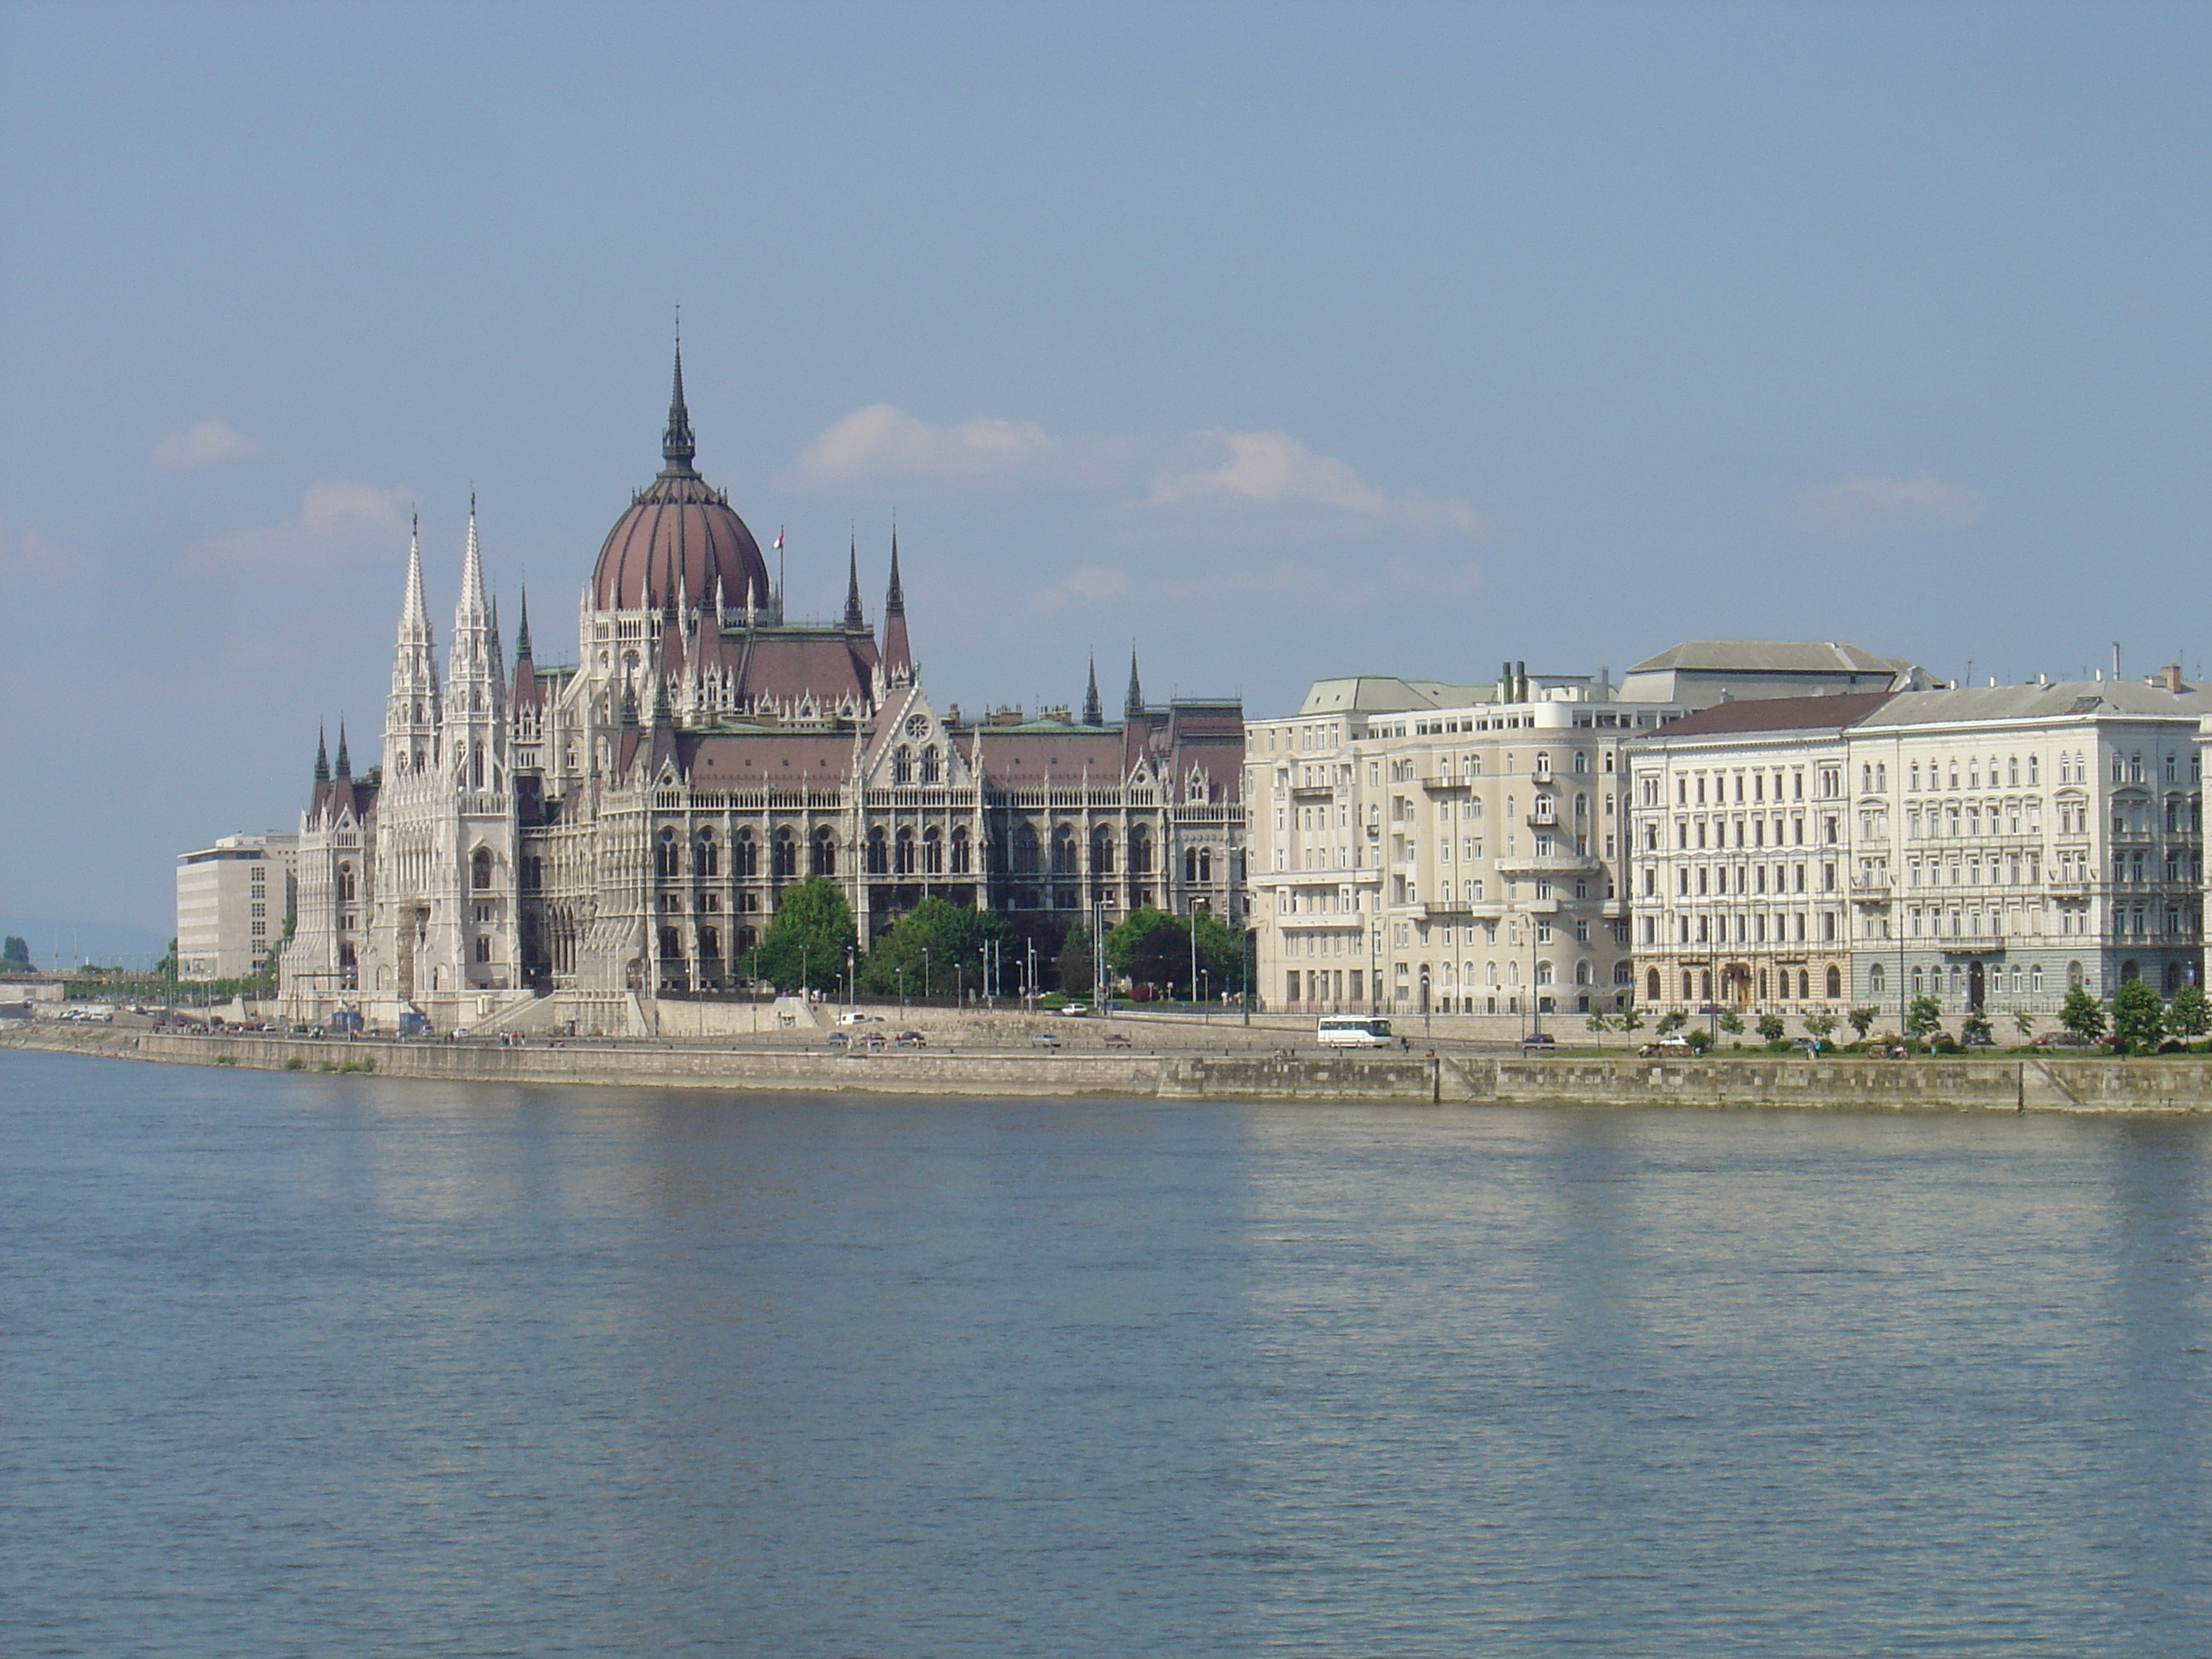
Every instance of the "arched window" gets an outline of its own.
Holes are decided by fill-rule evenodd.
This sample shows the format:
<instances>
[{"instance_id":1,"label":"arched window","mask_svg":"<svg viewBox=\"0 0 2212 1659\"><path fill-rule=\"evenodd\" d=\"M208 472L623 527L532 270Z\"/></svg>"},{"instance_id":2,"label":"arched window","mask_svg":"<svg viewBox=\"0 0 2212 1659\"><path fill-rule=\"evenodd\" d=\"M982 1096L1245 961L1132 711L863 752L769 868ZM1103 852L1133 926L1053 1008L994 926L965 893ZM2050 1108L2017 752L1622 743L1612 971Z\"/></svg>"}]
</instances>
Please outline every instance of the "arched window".
<instances>
[{"instance_id":1,"label":"arched window","mask_svg":"<svg viewBox=\"0 0 2212 1659\"><path fill-rule=\"evenodd\" d=\"M894 850L894 872L901 875L910 875L915 872L915 842L911 827L901 827L897 832Z\"/></svg>"},{"instance_id":2,"label":"arched window","mask_svg":"<svg viewBox=\"0 0 2212 1659\"><path fill-rule=\"evenodd\" d=\"M1694 1000L1694 983L1692 973L1686 969L1681 974L1681 1000L1686 1003Z\"/></svg>"},{"instance_id":3,"label":"arched window","mask_svg":"<svg viewBox=\"0 0 2212 1659\"><path fill-rule=\"evenodd\" d=\"M798 857L796 839L792 830L785 828L777 831L772 849L771 871L774 878L781 879L792 878L797 874Z\"/></svg>"},{"instance_id":4,"label":"arched window","mask_svg":"<svg viewBox=\"0 0 2212 1659\"><path fill-rule=\"evenodd\" d=\"M2039 963L2032 966L2029 971L2029 988L2032 994L2039 996L2044 991L2042 966Z\"/></svg>"},{"instance_id":5,"label":"arched window","mask_svg":"<svg viewBox=\"0 0 2212 1659\"><path fill-rule=\"evenodd\" d=\"M1063 824L1054 833L1052 844L1051 866L1054 875L1071 876L1078 872L1078 848L1074 830Z\"/></svg>"},{"instance_id":6,"label":"arched window","mask_svg":"<svg viewBox=\"0 0 2212 1659\"><path fill-rule=\"evenodd\" d=\"M1553 964L1548 960L1539 960L1534 968L1534 983L1539 986L1548 986L1553 983Z\"/></svg>"},{"instance_id":7,"label":"arched window","mask_svg":"<svg viewBox=\"0 0 2212 1659\"><path fill-rule=\"evenodd\" d=\"M1879 997L1884 994L1886 987L1886 973L1882 963L1876 962L1870 965L1869 974L1869 990L1871 996Z\"/></svg>"},{"instance_id":8,"label":"arched window","mask_svg":"<svg viewBox=\"0 0 2212 1659\"><path fill-rule=\"evenodd\" d=\"M1578 985L1586 986L1592 982L1590 963L1586 961L1579 961L1576 965L1575 982Z\"/></svg>"},{"instance_id":9,"label":"arched window","mask_svg":"<svg viewBox=\"0 0 2212 1659\"><path fill-rule=\"evenodd\" d=\"M1017 826L1013 839L1013 872L1018 874L1035 874L1039 867L1040 849L1036 833L1033 826L1025 822Z\"/></svg>"},{"instance_id":10,"label":"arched window","mask_svg":"<svg viewBox=\"0 0 2212 1659\"><path fill-rule=\"evenodd\" d=\"M1825 995L1826 1000L1839 1000L1843 994L1842 990L1840 969L1838 966L1831 965L1826 970Z\"/></svg>"},{"instance_id":11,"label":"arched window","mask_svg":"<svg viewBox=\"0 0 2212 1659\"><path fill-rule=\"evenodd\" d=\"M969 837L965 825L954 829L951 838L951 872L957 874L970 874L972 868Z\"/></svg>"},{"instance_id":12,"label":"arched window","mask_svg":"<svg viewBox=\"0 0 2212 1659\"><path fill-rule=\"evenodd\" d=\"M663 828L655 848L655 874L664 879L673 878L680 873L680 853L677 844L676 831L672 828Z\"/></svg>"},{"instance_id":13,"label":"arched window","mask_svg":"<svg viewBox=\"0 0 2212 1659\"><path fill-rule=\"evenodd\" d=\"M355 901L356 890L355 872L350 863L342 863L338 868L337 881L337 896L340 902L351 902Z\"/></svg>"},{"instance_id":14,"label":"arched window","mask_svg":"<svg viewBox=\"0 0 2212 1659\"><path fill-rule=\"evenodd\" d=\"M933 826L925 830L922 838L922 868L925 874L938 875L944 873L944 860L943 843L939 830Z\"/></svg>"},{"instance_id":15,"label":"arched window","mask_svg":"<svg viewBox=\"0 0 2212 1659\"><path fill-rule=\"evenodd\" d=\"M736 878L747 879L756 878L757 874L757 848L750 828L739 830L732 843L732 873Z\"/></svg>"},{"instance_id":16,"label":"arched window","mask_svg":"<svg viewBox=\"0 0 2212 1659\"><path fill-rule=\"evenodd\" d=\"M880 825L869 830L865 844L865 868L867 874L876 875L888 873L888 855L885 835Z\"/></svg>"},{"instance_id":17,"label":"arched window","mask_svg":"<svg viewBox=\"0 0 2212 1659\"><path fill-rule=\"evenodd\" d=\"M1656 967L1648 970L1646 983L1646 1000L1655 1004L1660 1001L1662 994L1660 972Z\"/></svg>"},{"instance_id":18,"label":"arched window","mask_svg":"<svg viewBox=\"0 0 2212 1659\"><path fill-rule=\"evenodd\" d=\"M940 781L939 751L933 745L925 748L921 752L920 768L920 781L926 785L933 785Z\"/></svg>"},{"instance_id":19,"label":"arched window","mask_svg":"<svg viewBox=\"0 0 2212 1659\"><path fill-rule=\"evenodd\" d=\"M1091 839L1091 872L1094 878L1110 877L1114 872L1114 843L1110 830L1105 824L1095 828Z\"/></svg>"},{"instance_id":20,"label":"arched window","mask_svg":"<svg viewBox=\"0 0 2212 1659\"><path fill-rule=\"evenodd\" d=\"M892 781L895 785L907 785L912 781L913 769L911 750L903 744L895 750L892 760Z\"/></svg>"},{"instance_id":21,"label":"arched window","mask_svg":"<svg viewBox=\"0 0 2212 1659\"><path fill-rule=\"evenodd\" d=\"M1809 970L1800 969L1797 975L1797 1000L1802 1002L1810 1000L1810 988Z\"/></svg>"},{"instance_id":22,"label":"arched window","mask_svg":"<svg viewBox=\"0 0 2212 1659\"><path fill-rule=\"evenodd\" d=\"M720 873L720 853L714 830L708 827L699 831L695 854L695 872L701 878L717 878Z\"/></svg>"},{"instance_id":23,"label":"arched window","mask_svg":"<svg viewBox=\"0 0 2212 1659\"><path fill-rule=\"evenodd\" d=\"M492 885L492 856L489 849L479 848L473 854L471 861L471 877L473 889L479 890L489 890Z\"/></svg>"},{"instance_id":24,"label":"arched window","mask_svg":"<svg viewBox=\"0 0 2212 1659\"><path fill-rule=\"evenodd\" d=\"M1130 830L1128 843L1128 868L1132 874L1142 876L1151 874L1152 867L1152 854L1151 836L1147 827L1140 823Z\"/></svg>"},{"instance_id":25,"label":"arched window","mask_svg":"<svg viewBox=\"0 0 2212 1659\"><path fill-rule=\"evenodd\" d=\"M719 930L712 927L705 927L699 930L700 951L702 957L718 959L720 955Z\"/></svg>"},{"instance_id":26,"label":"arched window","mask_svg":"<svg viewBox=\"0 0 2212 1659\"><path fill-rule=\"evenodd\" d=\"M675 926L664 926L659 929L659 956L665 960L680 960L682 954L680 932Z\"/></svg>"},{"instance_id":27,"label":"arched window","mask_svg":"<svg viewBox=\"0 0 2212 1659\"><path fill-rule=\"evenodd\" d=\"M2077 960L2069 963L2067 973L2069 990L2084 988L2085 975L2082 963Z\"/></svg>"},{"instance_id":28,"label":"arched window","mask_svg":"<svg viewBox=\"0 0 2212 1659\"><path fill-rule=\"evenodd\" d=\"M811 874L830 878L836 873L836 849L834 832L826 825L815 830L811 847Z\"/></svg>"}]
</instances>

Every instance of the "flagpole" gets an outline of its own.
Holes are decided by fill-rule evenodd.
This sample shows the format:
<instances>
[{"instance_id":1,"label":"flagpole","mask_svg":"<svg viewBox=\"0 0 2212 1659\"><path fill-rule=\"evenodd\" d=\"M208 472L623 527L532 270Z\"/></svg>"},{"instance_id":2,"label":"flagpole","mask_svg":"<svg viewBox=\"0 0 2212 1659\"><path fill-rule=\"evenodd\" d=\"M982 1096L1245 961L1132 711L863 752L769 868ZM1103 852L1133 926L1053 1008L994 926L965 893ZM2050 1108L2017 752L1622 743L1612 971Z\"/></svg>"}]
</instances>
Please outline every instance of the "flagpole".
<instances>
[{"instance_id":1,"label":"flagpole","mask_svg":"<svg viewBox=\"0 0 2212 1659\"><path fill-rule=\"evenodd\" d=\"M780 625L785 621L785 539L784 526L780 525L775 546L779 557L778 586L776 599L777 621Z\"/></svg>"}]
</instances>

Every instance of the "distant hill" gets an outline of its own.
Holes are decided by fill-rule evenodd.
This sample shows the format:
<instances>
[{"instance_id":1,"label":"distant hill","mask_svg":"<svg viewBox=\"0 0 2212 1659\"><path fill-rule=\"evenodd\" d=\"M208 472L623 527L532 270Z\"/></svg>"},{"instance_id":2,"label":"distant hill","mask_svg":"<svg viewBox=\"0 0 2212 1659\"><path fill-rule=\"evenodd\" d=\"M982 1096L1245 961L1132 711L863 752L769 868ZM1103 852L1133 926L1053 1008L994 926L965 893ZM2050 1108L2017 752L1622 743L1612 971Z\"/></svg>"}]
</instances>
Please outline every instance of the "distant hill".
<instances>
[{"instance_id":1,"label":"distant hill","mask_svg":"<svg viewBox=\"0 0 2212 1659\"><path fill-rule=\"evenodd\" d=\"M143 928L114 924L0 915L0 936L18 935L27 942L33 963L42 970L71 968L82 961L149 969L167 951L169 935Z\"/></svg>"}]
</instances>

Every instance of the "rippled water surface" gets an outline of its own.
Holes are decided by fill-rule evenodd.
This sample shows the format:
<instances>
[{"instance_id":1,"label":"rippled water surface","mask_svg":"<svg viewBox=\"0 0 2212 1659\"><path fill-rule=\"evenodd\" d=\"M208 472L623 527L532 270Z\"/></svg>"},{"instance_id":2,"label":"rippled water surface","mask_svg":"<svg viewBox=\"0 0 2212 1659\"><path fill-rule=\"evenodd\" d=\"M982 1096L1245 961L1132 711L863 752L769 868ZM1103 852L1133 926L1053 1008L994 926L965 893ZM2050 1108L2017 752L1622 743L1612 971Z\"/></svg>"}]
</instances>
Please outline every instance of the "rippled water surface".
<instances>
[{"instance_id":1,"label":"rippled water surface","mask_svg":"<svg viewBox=\"0 0 2212 1659\"><path fill-rule=\"evenodd\" d=\"M2200 1654L2212 1647L2206 1272L2212 1125L2022 1119L744 1097L654 1090L539 1090L199 1070L0 1053L0 1653L23 1655L502 1654L851 1656Z\"/></svg>"}]
</instances>

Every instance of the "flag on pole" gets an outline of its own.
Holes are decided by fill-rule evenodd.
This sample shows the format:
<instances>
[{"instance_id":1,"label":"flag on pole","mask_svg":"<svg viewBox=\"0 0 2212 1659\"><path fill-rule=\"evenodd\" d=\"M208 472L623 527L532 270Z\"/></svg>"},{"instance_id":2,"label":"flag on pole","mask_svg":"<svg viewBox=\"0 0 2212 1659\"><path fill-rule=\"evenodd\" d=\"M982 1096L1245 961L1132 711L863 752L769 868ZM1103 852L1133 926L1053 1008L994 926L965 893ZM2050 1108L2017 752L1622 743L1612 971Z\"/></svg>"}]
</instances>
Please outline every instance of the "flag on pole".
<instances>
[{"instance_id":1,"label":"flag on pole","mask_svg":"<svg viewBox=\"0 0 2212 1659\"><path fill-rule=\"evenodd\" d=\"M775 543L775 549L780 552L784 547L784 538L783 528L780 526L779 532Z\"/></svg>"}]
</instances>

